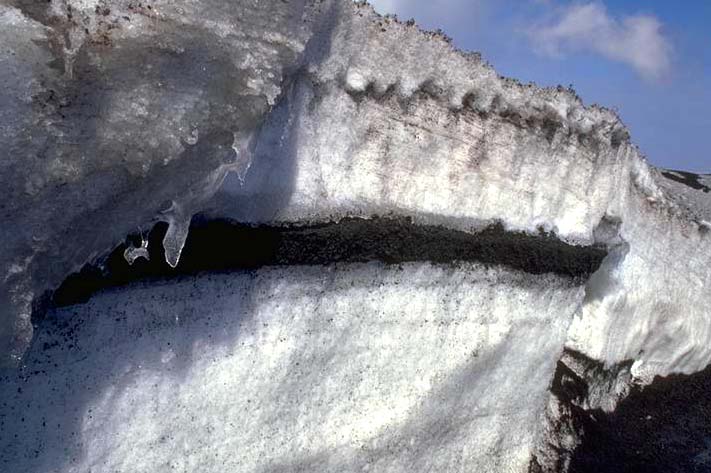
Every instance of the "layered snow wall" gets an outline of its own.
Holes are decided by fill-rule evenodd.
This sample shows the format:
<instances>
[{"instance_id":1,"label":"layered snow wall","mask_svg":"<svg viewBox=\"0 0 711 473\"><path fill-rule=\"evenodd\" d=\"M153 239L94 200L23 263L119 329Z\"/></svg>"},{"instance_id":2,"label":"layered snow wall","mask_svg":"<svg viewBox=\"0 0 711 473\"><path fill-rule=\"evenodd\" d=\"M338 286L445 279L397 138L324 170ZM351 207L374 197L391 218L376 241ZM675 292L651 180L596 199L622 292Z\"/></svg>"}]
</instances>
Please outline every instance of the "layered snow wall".
<instances>
[{"instance_id":1,"label":"layered snow wall","mask_svg":"<svg viewBox=\"0 0 711 473\"><path fill-rule=\"evenodd\" d=\"M287 442L306 453L301 468L358 469L367 458L394 472L414 468L406 436L433 468L526 471L535 444L542 442L545 399L559 355L565 347L612 368L623 362L632 366L626 383L647 383L656 375L697 372L709 364L709 205L705 186L679 173L659 172L644 161L617 117L606 109L584 106L571 90L540 88L500 77L477 56L456 52L444 38L375 14L369 6L350 2L201 2L57 1L44 5L18 0L0 5L0 104L3 188L0 308L0 343L5 361L17 364L32 340L31 313L43 294L56 288L69 273L109 252L125 235L161 220L171 224L163 244L169 264L177 265L192 214L269 225L333 222L345 217L394 216L473 234L496 222L511 232L548 233L571 245L605 247L609 255L581 291L554 277L521 283L521 271L466 267L461 277L474 279L465 290L426 265L406 267L401 290L384 295L361 315L372 318L353 328L359 313L342 291L325 287L318 296L308 292L321 283L307 269L236 276L223 284L244 285L253 277L275 288L296 280L292 298L274 293L291 311L262 302L243 309L214 308L215 331L230 316L252 321L272 316L283 333L302 330L293 313L327 333L328 308L310 309L321 299L355 319L342 325L339 350L311 347L308 337L296 337L280 352L271 340L244 352L188 337L187 358L177 379L161 363L147 369L140 358L148 349L128 335L114 340L137 357L108 374L88 363L102 391L75 403L75 435L116 440L110 449L78 442L75 468L130 469L132 454L156 453L142 465L168 465L154 443L136 447L128 434L111 430L124 421L155 443L170 404L176 410L175 426L208 412L220 419L199 419L210 443L193 436L183 439L181 461L195 461L206 471L219 468L205 459L220 450L213 447L237 412L227 408L226 393L244 385L238 404L250 400L249 389L273 393L323 375L323 382L300 411L285 399L263 399L262 423L242 432L247 472L276 466L275 446ZM355 386L359 334L375 342L387 332L393 350L402 350L396 361L365 349L363 358L402 367L395 377L381 364L362 381L388 391L368 397L382 408L382 433L365 413L355 413L359 401L334 400L337 386ZM463 350L497 346L467 368L477 379L461 378L456 359L445 359L420 319L449 312L471 326L465 338L451 326L441 336ZM36 433L46 442L31 464L40 469L55 460L62 439L34 423L2 446L14 466L28 459L20 454ZM21 380L27 385L2 406L3 422L17 426L18 406L29 399L47 416L54 414L37 386L50 377L82 375L59 367ZM150 328L165 314L148 303L126 309L129 318L139 312L155 345L177 338L182 326ZM365 286L392 277L390 268L331 269L339 276ZM202 389L248 358L261 361L254 384L241 374L215 391ZM601 388L589 404L611 410L626 388L589 378ZM78 319L115 311L123 296L111 295L81 310ZM531 397L516 407L508 387L532 366L538 367L525 386ZM206 292L190 304L212 305L225 294L204 277L191 283ZM87 331L80 347L87 356L118 357ZM491 301L452 304L435 298L439 290L477 298L491 290ZM283 373L299 355L320 360L305 371ZM483 431L468 417L459 424L452 418L487 408ZM427 407L443 396L446 409L430 424ZM484 325L500 319L511 335L500 339ZM431 341L417 359L408 332ZM431 390L412 381L420 359ZM385 332L371 319L381 312L395 323ZM404 388L413 390L400 407L388 399ZM411 323L395 316L407 301ZM183 282L167 290L181 301ZM296 441L297 424L312 434ZM37 364L37 337L28 366ZM417 284L425 276L432 279L431 290ZM70 387L56 403L63 404L75 391ZM103 409L99 422L85 409ZM165 346L151 355L171 358ZM483 385L497 387L488 395L479 395ZM2 389L19 382L9 374ZM234 332L227 347L239 345ZM327 447L315 448L314 435ZM328 408L314 404L321 395Z\"/></svg>"},{"instance_id":2,"label":"layered snow wall","mask_svg":"<svg viewBox=\"0 0 711 473\"><path fill-rule=\"evenodd\" d=\"M429 36L412 27L374 16L368 7L356 8L356 14L342 14L330 35L331 55L305 67L261 131L254 167L244 185L229 177L218 196L224 205L219 212L244 221L273 221L326 220L346 215L392 214L413 216L417 221L473 231L497 220L509 229L537 233L541 228L575 244L607 244L611 255L603 271L591 280L585 302L571 332L569 347L611 365L634 358L638 376L698 371L708 364L711 354L706 343L711 327L704 288L709 283L708 224L702 211L708 200L703 190L677 185L645 162L617 117L607 110L584 106L569 90L543 89L502 78L475 57L463 56L440 38Z\"/></svg>"}]
</instances>

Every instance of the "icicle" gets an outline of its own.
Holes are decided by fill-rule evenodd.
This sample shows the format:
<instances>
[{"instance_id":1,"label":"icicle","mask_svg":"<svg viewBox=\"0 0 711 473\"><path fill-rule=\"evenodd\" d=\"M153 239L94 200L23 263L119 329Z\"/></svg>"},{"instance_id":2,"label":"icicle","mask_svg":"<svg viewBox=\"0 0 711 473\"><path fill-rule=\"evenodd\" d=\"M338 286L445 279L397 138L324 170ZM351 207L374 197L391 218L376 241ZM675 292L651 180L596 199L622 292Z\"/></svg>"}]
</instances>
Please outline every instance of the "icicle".
<instances>
[{"instance_id":1,"label":"icicle","mask_svg":"<svg viewBox=\"0 0 711 473\"><path fill-rule=\"evenodd\" d=\"M123 254L125 260L131 265L139 258L145 258L146 260L150 260L148 249L148 240L141 235L141 243L139 247L135 247L132 245L127 247Z\"/></svg>"},{"instance_id":2,"label":"icicle","mask_svg":"<svg viewBox=\"0 0 711 473\"><path fill-rule=\"evenodd\" d=\"M251 137L247 138L243 137L237 132L233 132L233 141L232 148L237 156L234 163L231 167L233 172L235 172L241 185L244 185L245 179L251 165L252 156L249 150L249 143Z\"/></svg>"},{"instance_id":3,"label":"icicle","mask_svg":"<svg viewBox=\"0 0 711 473\"><path fill-rule=\"evenodd\" d=\"M190 223L190 217L185 214L174 201L169 211L168 220L169 227L163 241L166 262L173 268L177 266L188 235Z\"/></svg>"}]
</instances>

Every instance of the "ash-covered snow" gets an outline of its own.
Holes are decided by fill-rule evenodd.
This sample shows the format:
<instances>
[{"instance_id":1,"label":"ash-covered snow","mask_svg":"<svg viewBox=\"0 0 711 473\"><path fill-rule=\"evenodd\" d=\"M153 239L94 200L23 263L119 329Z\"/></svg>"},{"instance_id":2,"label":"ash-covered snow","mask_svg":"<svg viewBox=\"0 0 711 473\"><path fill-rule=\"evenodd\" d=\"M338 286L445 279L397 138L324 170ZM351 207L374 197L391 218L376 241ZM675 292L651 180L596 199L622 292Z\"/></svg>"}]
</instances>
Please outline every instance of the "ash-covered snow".
<instances>
[{"instance_id":1,"label":"ash-covered snow","mask_svg":"<svg viewBox=\"0 0 711 473\"><path fill-rule=\"evenodd\" d=\"M609 256L579 291L560 281L464 265L458 271L471 282L452 282L431 266L405 265L400 289L386 294L394 270L377 266L329 269L329 273L369 288L357 293L328 286L313 274L325 269L297 269L224 277L219 291L211 278L139 291L176 300L171 305L129 300L138 289L106 295L77 311L77 320L96 318L95 332L79 330L80 369L61 365L62 350L52 347L52 325L43 325L49 363L2 407L3 420L16 426L22 401L48 416L65 415L61 406L71 405L74 428L57 434L35 423L19 427L18 439L2 440L12 464L48 469L71 437L65 471L170 467L162 452L182 448L170 461L196 461L210 471L223 460L234 467L285 469L355 470L372 461L373 470L416 471L412 457L438 470L524 471L539 433L558 435L542 425L545 399L562 346L609 369L630 365L629 376L615 380L571 363L592 394L585 407L613 410L629 383L650 383L655 375L698 372L711 362L711 270L711 204L708 177L655 169L646 163L615 114L598 106L586 107L570 89L544 89L500 77L476 55L457 52L444 38L375 14L369 6L344 0L275 2L161 0L154 2L63 0L45 4L15 0L0 5L0 172L4 193L0 210L0 357L18 364L32 337L31 314L44 292L54 290L69 273L109 252L128 234L162 220L171 223L163 243L169 265L178 264L192 214L270 225L330 222L349 216L391 215L473 233L497 221L509 231L548 232L571 244L605 246ZM179 378L174 377L170 352L159 344L177 341L182 326L160 322L184 312L204 322L213 336L231 329L230 338L184 345ZM480 378L462 377L445 341L474 349L480 341L492 350L471 365ZM447 323L439 346L423 321L429 311L455 312L472 338L465 340ZM126 318L151 326L144 340L118 331L111 347L112 325L99 322L124 303ZM254 328L236 328L229 314L241 320L277 319L264 347L255 342ZM252 284L282 303L279 307L258 297L241 309L221 307L220 299L247 302L241 288ZM229 394L250 404L260 391L267 414L242 419L243 403L228 404ZM351 320L330 331L316 323L343 304ZM336 385L359 387L356 371L374 365L367 382L377 394L338 390ZM71 397L84 375L97 378L102 395ZM393 344L388 358L355 349L370 338ZM496 329L472 328L480 321L497 319L517 335L496 342ZM74 379L56 394L46 393L43 377ZM338 341L314 346L301 322ZM420 363L430 388L408 389ZM474 299L490 291L491 300L445 304L462 291ZM291 359L311 359L313 371L292 370ZM273 329L301 334L280 347ZM40 363L37 337L25 366ZM236 349L237 332L253 339L251 347ZM310 398L294 397L306 375ZM472 416L482 405L491 407L479 425ZM514 408L513 390L532 396ZM39 434L44 446L34 450L27 448ZM405 325L377 322L376 313ZM252 381L243 365L262 373ZM181 441L161 447L171 434ZM374 415L357 411L362 401ZM12 374L1 389L15 386ZM189 463L172 465L191 471ZM194 425L206 436L192 434Z\"/></svg>"},{"instance_id":2,"label":"ash-covered snow","mask_svg":"<svg viewBox=\"0 0 711 473\"><path fill-rule=\"evenodd\" d=\"M688 211L690 218L698 221L711 230L711 175L702 175L681 171L659 169L659 172L664 179L658 179L659 185L668 192L669 199L673 200L682 208Z\"/></svg>"}]
</instances>

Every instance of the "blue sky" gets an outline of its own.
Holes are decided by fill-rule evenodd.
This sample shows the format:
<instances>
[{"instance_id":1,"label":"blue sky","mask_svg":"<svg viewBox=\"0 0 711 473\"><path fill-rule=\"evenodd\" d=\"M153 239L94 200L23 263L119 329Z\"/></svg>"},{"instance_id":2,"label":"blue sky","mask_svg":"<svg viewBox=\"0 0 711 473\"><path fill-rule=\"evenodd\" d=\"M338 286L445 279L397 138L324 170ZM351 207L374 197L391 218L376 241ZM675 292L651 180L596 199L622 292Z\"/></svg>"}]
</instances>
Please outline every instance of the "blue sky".
<instances>
[{"instance_id":1,"label":"blue sky","mask_svg":"<svg viewBox=\"0 0 711 473\"><path fill-rule=\"evenodd\" d=\"M460 49L478 51L503 75L543 85L572 85L586 104L597 103L616 110L631 130L633 140L653 164L663 167L711 173L711 23L711 0L586 0L369 0L380 13L396 13L400 19L414 18L422 28L444 30Z\"/></svg>"}]
</instances>

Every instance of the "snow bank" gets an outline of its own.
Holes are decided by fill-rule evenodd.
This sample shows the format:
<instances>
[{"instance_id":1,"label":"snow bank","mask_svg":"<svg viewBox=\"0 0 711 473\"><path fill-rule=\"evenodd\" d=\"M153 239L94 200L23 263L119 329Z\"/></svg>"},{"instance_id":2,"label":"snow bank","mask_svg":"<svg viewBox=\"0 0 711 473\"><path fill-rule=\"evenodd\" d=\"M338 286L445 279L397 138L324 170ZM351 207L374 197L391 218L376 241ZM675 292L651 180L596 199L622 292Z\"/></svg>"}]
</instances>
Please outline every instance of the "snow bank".
<instances>
[{"instance_id":1,"label":"snow bank","mask_svg":"<svg viewBox=\"0 0 711 473\"><path fill-rule=\"evenodd\" d=\"M5 471L202 471L361 471L402 472L437 471L526 471L547 400L547 389L582 291L565 278L533 275L470 264L439 266L413 263L387 267L379 264L265 269L257 272L192 278L177 282L139 286L103 294L87 304L59 311L36 336L24 370L0 383L2 435L0 442L0 463Z\"/></svg>"},{"instance_id":2,"label":"snow bank","mask_svg":"<svg viewBox=\"0 0 711 473\"><path fill-rule=\"evenodd\" d=\"M442 36L376 15L368 5L348 1L236 2L158 1L136 7L135 2L68 0L49 5L20 1L0 6L0 160L3 194L0 249L0 355L16 364L32 339L31 313L44 292L56 288L67 274L106 253L130 233L161 219L171 224L164 243L170 265L181 257L188 221L194 213L271 225L336 221L346 216L405 215L419 224L435 224L473 233L497 221L508 230L551 233L573 245L604 245L610 254L581 292L553 279L464 265L450 273L427 265L407 265L408 274L376 266L263 272L255 280L245 275L147 290L164 291L177 301L168 306L144 300L119 310L125 295L107 296L77 313L77 320L90 320L89 314L115 314L77 328L74 344L82 355L61 365L53 331L42 334L51 356L42 374L2 383L10 401L2 408L18 438L3 439L4 459L52 468L61 457L67 469L218 468L221 461L252 468L412 470L417 468L453 471L476 464L479 470L524 468L537 430L556 358L564 346L609 367L631 362L631 382L649 382L655 374L694 373L711 362L709 180L675 173L676 180L648 165L613 112L596 106L585 107L570 89L544 89L500 77L476 55L458 53ZM16 420L23 402L46 417L64 416L57 433ZM167 343L179 343L180 319L200 320L211 339L188 323L189 342L180 356ZM108 322L124 317L131 321L134 332L116 335L114 348ZM608 410L615 406L603 392L608 381L592 378L587 381ZM431 314L459 318L427 329ZM262 323L233 328L233 315ZM43 362L36 340L30 365ZM69 437L76 444L68 455L59 446ZM482 349L475 361L465 362L466 353ZM241 295L228 296L218 284L230 286ZM280 454L283 444L304 457ZM251 402L265 395L262 413ZM74 402L66 416L56 406ZM77 397L77 389L97 390ZM217 301L232 298L234 308Z\"/></svg>"}]
</instances>

